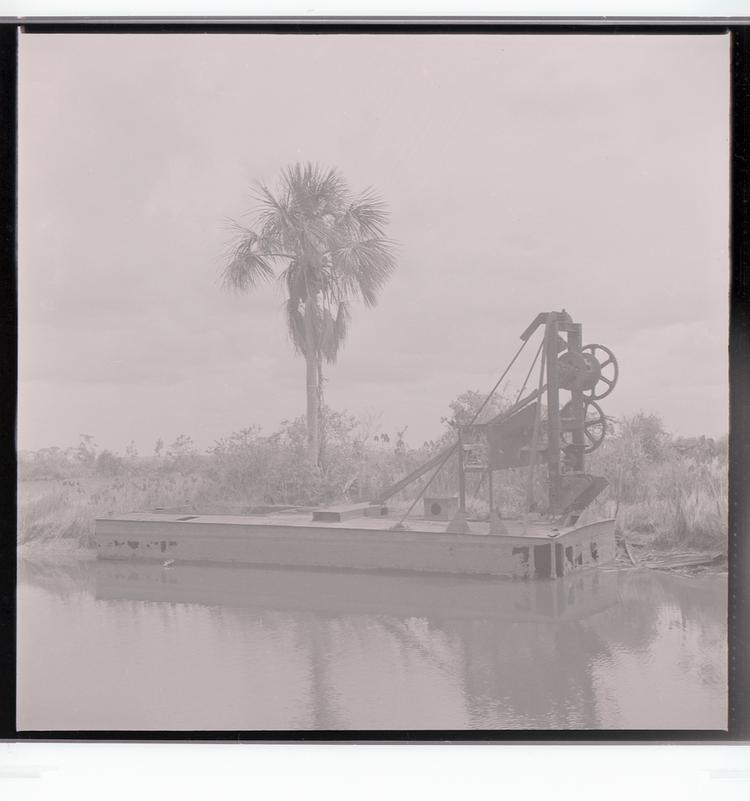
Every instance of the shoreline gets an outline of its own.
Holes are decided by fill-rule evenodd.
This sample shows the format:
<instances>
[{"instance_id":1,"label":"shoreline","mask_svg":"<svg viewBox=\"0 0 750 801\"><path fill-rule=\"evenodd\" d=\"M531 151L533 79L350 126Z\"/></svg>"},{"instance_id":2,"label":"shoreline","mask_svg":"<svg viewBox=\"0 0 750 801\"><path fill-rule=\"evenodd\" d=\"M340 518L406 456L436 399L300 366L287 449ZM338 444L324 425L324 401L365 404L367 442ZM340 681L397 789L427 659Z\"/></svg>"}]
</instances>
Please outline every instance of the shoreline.
<instances>
[{"instance_id":1,"label":"shoreline","mask_svg":"<svg viewBox=\"0 0 750 801\"><path fill-rule=\"evenodd\" d=\"M18 544L16 550L16 559L27 559L31 561L47 562L54 561L58 562L67 561L96 561L96 548L87 548L72 540L50 540L48 541L34 542Z\"/></svg>"},{"instance_id":2,"label":"shoreline","mask_svg":"<svg viewBox=\"0 0 750 801\"><path fill-rule=\"evenodd\" d=\"M638 554L644 546L640 544L631 544L630 548L636 550L636 564L631 564L626 555L620 549L615 561L611 564L621 569L631 570L644 569L678 574L689 578L710 575L728 575L728 566L726 558L723 554L708 553L704 551L679 549L659 550L650 549ZM18 544L16 551L17 560L26 560L34 562L59 563L78 561L97 561L97 549L84 547L74 540L50 540L46 541Z\"/></svg>"}]
</instances>

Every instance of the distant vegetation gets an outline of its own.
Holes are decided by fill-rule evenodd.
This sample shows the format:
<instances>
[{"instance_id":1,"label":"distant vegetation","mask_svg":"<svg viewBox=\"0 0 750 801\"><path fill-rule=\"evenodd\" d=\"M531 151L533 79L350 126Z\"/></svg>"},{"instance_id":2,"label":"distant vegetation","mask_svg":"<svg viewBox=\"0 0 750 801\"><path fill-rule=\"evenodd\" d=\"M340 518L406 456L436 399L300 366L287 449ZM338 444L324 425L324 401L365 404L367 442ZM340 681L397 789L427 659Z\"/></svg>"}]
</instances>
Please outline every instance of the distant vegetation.
<instances>
[{"instance_id":1,"label":"distant vegetation","mask_svg":"<svg viewBox=\"0 0 750 801\"><path fill-rule=\"evenodd\" d=\"M281 504L308 506L345 500L367 500L444 447L455 436L446 421L444 436L415 448L405 440L406 431L383 432L375 419L362 419L325 408L325 462L318 468L306 458L308 439L304 418L285 422L270 435L252 426L223 438L201 453L187 434L166 445L159 439L150 454L139 454L132 443L123 455L99 449L91 436L83 435L77 448L50 448L19 454L19 543L72 539L84 546L91 546L95 517L158 507L220 512L241 512L257 506ZM611 485L584 515L617 515L619 531L635 544L652 549L725 549L727 526L727 439L677 439L666 433L658 416L639 414L613 424L604 444L589 457L589 471L605 476ZM525 471L515 470L495 474L495 499L506 514L522 512L525 499ZM450 418L467 419L481 400L480 393L466 392L452 403ZM455 494L456 475L452 459L429 492ZM469 485L470 508L477 515L488 513L486 485ZM393 505L404 505L421 488L419 482L392 500ZM500 400L487 413L494 413L504 405Z\"/></svg>"}]
</instances>

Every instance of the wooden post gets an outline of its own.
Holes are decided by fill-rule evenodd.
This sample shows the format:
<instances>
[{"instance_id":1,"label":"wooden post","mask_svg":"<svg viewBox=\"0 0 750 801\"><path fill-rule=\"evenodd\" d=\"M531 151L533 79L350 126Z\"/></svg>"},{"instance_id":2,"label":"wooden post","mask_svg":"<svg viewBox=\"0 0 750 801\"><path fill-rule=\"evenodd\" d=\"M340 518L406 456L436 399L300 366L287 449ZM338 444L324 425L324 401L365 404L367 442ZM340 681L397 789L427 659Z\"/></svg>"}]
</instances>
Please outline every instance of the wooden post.
<instances>
[{"instance_id":1,"label":"wooden post","mask_svg":"<svg viewBox=\"0 0 750 801\"><path fill-rule=\"evenodd\" d=\"M531 511L534 500L534 477L538 455L538 448L541 418L541 400L539 400L536 407L532 435L529 459L529 469L527 478L526 502L525 507L527 512ZM545 378L547 354L546 350L547 338L547 329L545 329L545 338L543 341L543 348L541 352L541 359L539 376L538 395L541 398Z\"/></svg>"},{"instance_id":2,"label":"wooden post","mask_svg":"<svg viewBox=\"0 0 750 801\"><path fill-rule=\"evenodd\" d=\"M458 470L459 492L459 510L466 513L466 487L464 465L464 448L462 430L460 426L458 428Z\"/></svg>"},{"instance_id":3,"label":"wooden post","mask_svg":"<svg viewBox=\"0 0 750 801\"><path fill-rule=\"evenodd\" d=\"M572 444L570 466L574 472L584 472L584 460L585 438L584 432L585 414L584 394L582 390L571 390L571 403L573 414ZM569 351L580 355L582 346L582 324L570 324L568 331L567 343Z\"/></svg>"},{"instance_id":4,"label":"wooden post","mask_svg":"<svg viewBox=\"0 0 750 801\"><path fill-rule=\"evenodd\" d=\"M546 333L547 341L546 345L548 420L548 445L547 452L549 487L549 513L553 515L557 513L560 493L560 433L558 363L558 350L559 344L558 321L557 312L549 312Z\"/></svg>"},{"instance_id":5,"label":"wooden post","mask_svg":"<svg viewBox=\"0 0 750 801\"><path fill-rule=\"evenodd\" d=\"M493 471L491 467L487 467L488 485L488 501L489 513L491 514L494 505L493 492Z\"/></svg>"}]
</instances>

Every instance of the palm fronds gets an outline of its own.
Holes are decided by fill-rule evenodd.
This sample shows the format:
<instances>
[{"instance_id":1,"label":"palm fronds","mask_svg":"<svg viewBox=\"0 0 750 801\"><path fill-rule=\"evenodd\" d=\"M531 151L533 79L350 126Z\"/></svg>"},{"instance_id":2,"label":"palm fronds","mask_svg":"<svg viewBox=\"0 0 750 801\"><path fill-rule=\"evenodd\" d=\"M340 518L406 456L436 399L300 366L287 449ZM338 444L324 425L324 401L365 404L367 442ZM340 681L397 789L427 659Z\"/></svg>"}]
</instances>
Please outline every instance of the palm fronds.
<instances>
[{"instance_id":1,"label":"palm fronds","mask_svg":"<svg viewBox=\"0 0 750 801\"><path fill-rule=\"evenodd\" d=\"M377 294L395 269L395 261L392 254L392 244L387 240L379 238L351 241L335 249L331 255L343 297L360 297L367 306L374 306L377 301Z\"/></svg>"},{"instance_id":2,"label":"palm fronds","mask_svg":"<svg viewBox=\"0 0 750 801\"><path fill-rule=\"evenodd\" d=\"M222 283L228 288L243 291L253 288L262 281L274 278L274 272L269 262L272 257L266 252L266 248L260 246L260 239L255 232L236 226L238 233L230 249L228 263L222 274Z\"/></svg>"},{"instance_id":3,"label":"palm fronds","mask_svg":"<svg viewBox=\"0 0 750 801\"><path fill-rule=\"evenodd\" d=\"M342 218L342 226L346 227L350 234L357 238L382 238L389 219L389 215L384 200L371 189L368 189L352 201Z\"/></svg>"},{"instance_id":4,"label":"palm fronds","mask_svg":"<svg viewBox=\"0 0 750 801\"><path fill-rule=\"evenodd\" d=\"M284 264L278 276L284 287L286 296L285 313L288 330L296 351L306 353L311 345L330 362L334 361L346 336L350 313L349 300L361 300L368 306L374 306L379 292L394 269L393 244L384 234L388 219L386 203L371 189L353 196L341 174L335 169L324 169L313 162L293 164L283 170L276 192L260 181L255 185L254 195L257 205L254 231L237 226L237 236L230 252L223 278L224 285L239 290L248 290L273 277L275 264ZM305 338L312 335L315 341L307 344Z\"/></svg>"}]
</instances>

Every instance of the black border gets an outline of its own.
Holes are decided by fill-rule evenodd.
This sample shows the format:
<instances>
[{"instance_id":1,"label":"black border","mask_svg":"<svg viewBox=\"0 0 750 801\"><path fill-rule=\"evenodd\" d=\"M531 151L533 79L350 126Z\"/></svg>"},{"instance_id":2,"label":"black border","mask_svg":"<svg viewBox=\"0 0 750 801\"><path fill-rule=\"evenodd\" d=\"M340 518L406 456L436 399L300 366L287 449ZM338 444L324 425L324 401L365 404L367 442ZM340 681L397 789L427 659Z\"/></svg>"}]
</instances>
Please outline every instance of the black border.
<instances>
[{"instance_id":1,"label":"black border","mask_svg":"<svg viewBox=\"0 0 750 801\"><path fill-rule=\"evenodd\" d=\"M0 498L4 535L0 539L0 739L37 741L308 742L443 742L526 743L532 741L552 743L736 742L750 739L750 710L748 706L748 602L750 595L750 548L746 534L750 520L750 469L750 399L750 273L746 259L750 244L750 26L725 20L673 20L646 24L622 18L603 23L597 17L555 22L550 18L513 21L477 18L434 20L407 18L375 21L350 18L288 20L264 19L233 21L220 18L199 21L190 18L163 20L21 20L0 24L0 120L4 129L0 141L0 214L0 250L3 268L0 274L2 345L0 352L0 463L3 468ZM730 446L729 519L729 731L663 730L560 730L196 731L17 731L15 719L16 548L15 533L16 491L15 429L17 369L16 214L17 33L32 34L179 34L183 33L280 34L429 34L670 35L732 35L731 187Z\"/></svg>"},{"instance_id":2,"label":"black border","mask_svg":"<svg viewBox=\"0 0 750 801\"><path fill-rule=\"evenodd\" d=\"M3 25L0 30L0 360L0 519L2 523L0 541L0 737L10 737L15 728L15 678L16 606L15 602L16 568L15 546L16 498L15 424L17 371L16 216L16 167L17 49L15 28Z\"/></svg>"}]
</instances>

